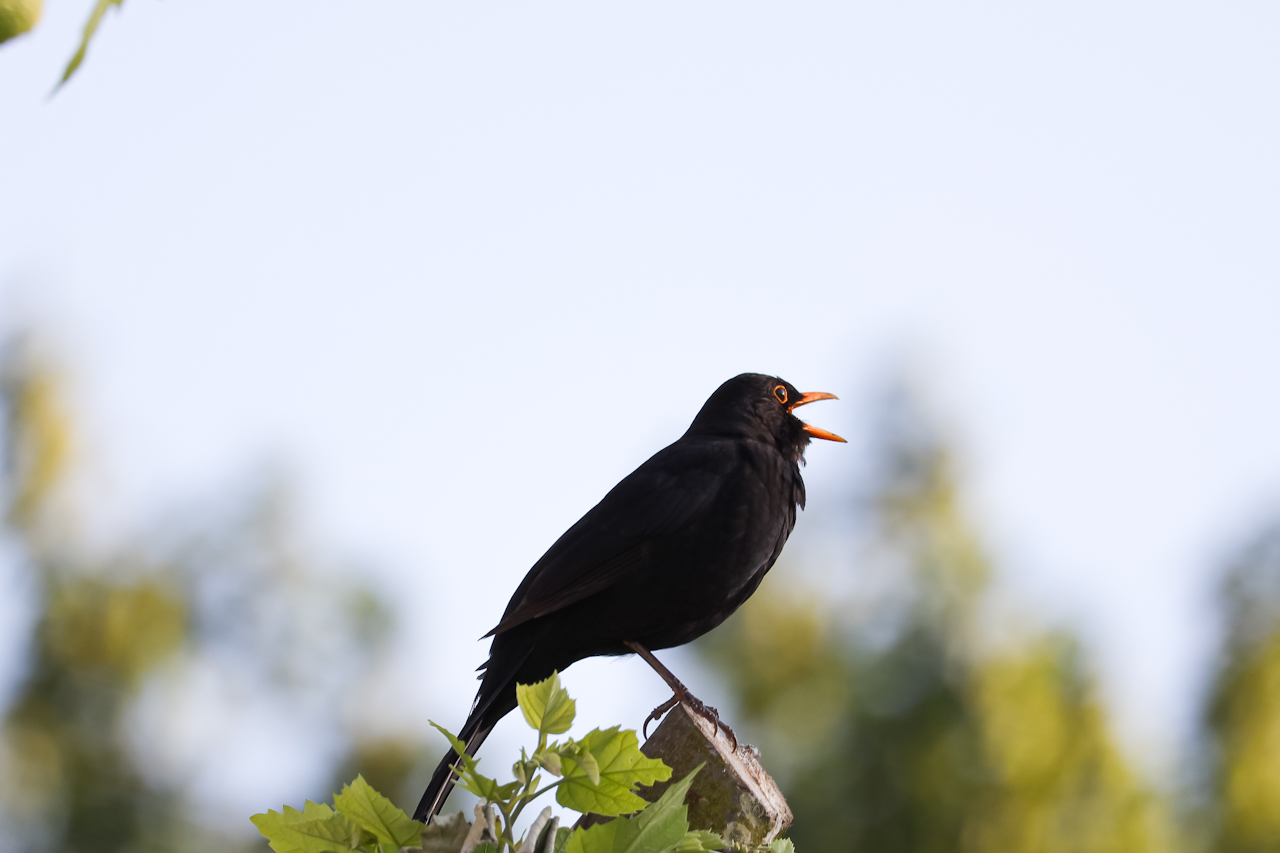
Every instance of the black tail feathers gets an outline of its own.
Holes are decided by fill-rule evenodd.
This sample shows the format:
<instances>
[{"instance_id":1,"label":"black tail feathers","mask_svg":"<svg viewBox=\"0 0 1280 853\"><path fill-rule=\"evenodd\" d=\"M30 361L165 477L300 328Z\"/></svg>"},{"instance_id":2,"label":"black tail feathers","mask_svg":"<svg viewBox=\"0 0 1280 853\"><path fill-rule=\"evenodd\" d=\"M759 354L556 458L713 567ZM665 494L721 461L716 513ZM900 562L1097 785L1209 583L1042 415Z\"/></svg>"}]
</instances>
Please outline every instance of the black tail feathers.
<instances>
[{"instance_id":1,"label":"black tail feathers","mask_svg":"<svg viewBox=\"0 0 1280 853\"><path fill-rule=\"evenodd\" d=\"M489 660L482 666L481 685L468 718L458 735L468 755L474 755L499 720L516 707L516 680L536 644L537 633L547 630L545 625L536 627L531 624L527 628L500 635L494 639ZM457 752L451 749L440 762L414 814L414 819L427 822L438 813L455 784L454 769L460 759ZM531 675L538 675L540 668L535 668ZM546 675L550 674L551 667L547 666Z\"/></svg>"},{"instance_id":2,"label":"black tail feathers","mask_svg":"<svg viewBox=\"0 0 1280 853\"><path fill-rule=\"evenodd\" d=\"M415 811L413 818L426 823L440 811L453 788L456 780L454 769L459 762L460 756L451 748L438 765ZM464 740L467 754L474 755L493 728L491 726L477 727L474 732L464 733L460 739Z\"/></svg>"}]
</instances>

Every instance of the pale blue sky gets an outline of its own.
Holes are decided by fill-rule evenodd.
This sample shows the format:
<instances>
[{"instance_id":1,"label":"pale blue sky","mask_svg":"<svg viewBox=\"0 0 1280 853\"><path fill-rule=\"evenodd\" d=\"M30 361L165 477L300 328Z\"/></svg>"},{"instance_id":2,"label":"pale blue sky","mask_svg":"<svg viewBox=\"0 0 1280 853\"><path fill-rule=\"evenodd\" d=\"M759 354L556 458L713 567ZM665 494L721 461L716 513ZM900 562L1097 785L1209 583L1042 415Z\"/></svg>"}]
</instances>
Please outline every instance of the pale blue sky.
<instances>
[{"instance_id":1,"label":"pale blue sky","mask_svg":"<svg viewBox=\"0 0 1280 853\"><path fill-rule=\"evenodd\" d=\"M1079 626L1101 659L1105 688L1133 745L1168 750L1186 724L1212 638L1211 571L1235 542L1280 503L1280 110L1280 6L1086 3L1054 10L1006 4L516 4L132 2L107 19L77 79L46 101L90 4L53 2L35 35L1 48L0 311L45 319L67 347L120 525L131 524L174 498L223 487L264 460L284 460L299 477L309 518L325 541L375 561L421 617L404 650L425 662L399 682L402 721L462 721L485 649L477 643L532 560L620 477L679 432L717 383L741 370L763 370L846 399L811 410L815 423L858 437L875 384L900 357L916 363L962 438L975 513L990 536L1008 587L1044 616ZM576 666L568 680L592 726L662 700L663 688L637 661ZM822 444L809 453L810 508L789 549L801 555L845 501L858 450ZM465 597L475 610L449 617L437 602Z\"/></svg>"}]
</instances>

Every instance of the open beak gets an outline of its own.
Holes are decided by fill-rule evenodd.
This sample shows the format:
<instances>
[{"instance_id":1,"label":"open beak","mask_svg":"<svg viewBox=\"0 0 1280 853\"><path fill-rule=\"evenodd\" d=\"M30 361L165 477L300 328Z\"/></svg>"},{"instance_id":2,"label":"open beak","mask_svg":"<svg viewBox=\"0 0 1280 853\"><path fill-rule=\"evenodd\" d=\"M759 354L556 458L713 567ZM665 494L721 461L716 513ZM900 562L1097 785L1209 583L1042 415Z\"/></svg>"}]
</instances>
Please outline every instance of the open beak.
<instances>
[{"instance_id":1,"label":"open beak","mask_svg":"<svg viewBox=\"0 0 1280 853\"><path fill-rule=\"evenodd\" d=\"M796 408L819 400L838 399L836 395L825 392L806 392L788 408L788 412L792 412ZM811 425L804 422L803 431L815 438L838 442L847 443L845 439L833 433Z\"/></svg>"}]
</instances>

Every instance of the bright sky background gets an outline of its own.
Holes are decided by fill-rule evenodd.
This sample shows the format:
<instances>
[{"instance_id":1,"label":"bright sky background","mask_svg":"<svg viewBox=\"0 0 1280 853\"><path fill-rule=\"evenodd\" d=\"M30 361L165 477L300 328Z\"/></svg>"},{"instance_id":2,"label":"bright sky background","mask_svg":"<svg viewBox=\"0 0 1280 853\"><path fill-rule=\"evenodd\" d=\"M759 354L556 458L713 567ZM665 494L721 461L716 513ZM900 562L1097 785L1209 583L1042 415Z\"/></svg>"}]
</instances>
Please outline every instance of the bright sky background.
<instances>
[{"instance_id":1,"label":"bright sky background","mask_svg":"<svg viewBox=\"0 0 1280 853\"><path fill-rule=\"evenodd\" d=\"M0 314L43 321L65 346L120 525L142 522L163 506L240 482L257 464L280 459L297 475L307 515L321 539L374 563L413 619L399 692L385 704L408 725L462 722L485 648L471 641L492 626L526 567L621 476L679 433L720 380L751 369L845 398L810 410L813 422L856 438L866 430L875 387L901 359L916 365L962 438L970 493L1010 589L1045 617L1078 626L1101 661L1105 687L1132 744L1171 752L1188 723L1213 640L1212 573L1235 545L1280 504L1280 5L1111 4L733 3L346 4L134 0L108 17L77 78L48 100L91 4L51 2L36 34L0 48ZM582 663L568 675L586 724L636 723L666 693L639 661ZM818 445L809 454L810 509L791 540L795 554L844 511L859 449Z\"/></svg>"}]
</instances>

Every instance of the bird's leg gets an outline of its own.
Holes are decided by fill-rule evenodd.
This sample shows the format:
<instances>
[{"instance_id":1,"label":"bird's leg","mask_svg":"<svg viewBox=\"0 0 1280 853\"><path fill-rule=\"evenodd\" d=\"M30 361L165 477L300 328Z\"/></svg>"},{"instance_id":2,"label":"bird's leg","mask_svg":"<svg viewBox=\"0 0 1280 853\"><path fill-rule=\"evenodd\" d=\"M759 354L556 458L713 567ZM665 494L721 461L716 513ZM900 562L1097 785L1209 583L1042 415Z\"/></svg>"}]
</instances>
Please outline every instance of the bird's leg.
<instances>
[{"instance_id":1,"label":"bird's leg","mask_svg":"<svg viewBox=\"0 0 1280 853\"><path fill-rule=\"evenodd\" d=\"M705 704L691 694L687 687L680 682L650 651L635 641L625 641L625 645L645 660L663 679L673 691L673 697L653 710L646 719L642 727L642 731L647 739L647 727L649 723L659 719L678 703L684 703L688 708L704 718L723 731L732 741L735 751L738 745L735 733L727 724L721 721L717 710Z\"/></svg>"}]
</instances>

